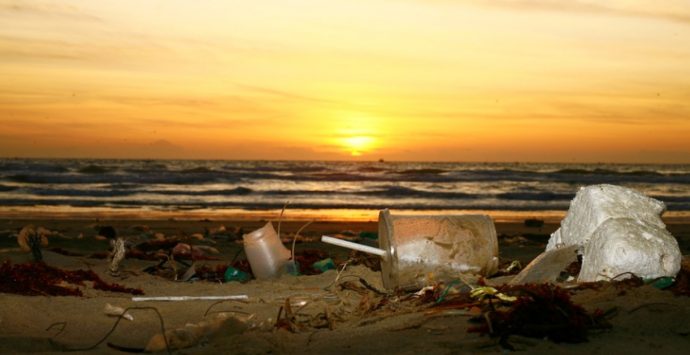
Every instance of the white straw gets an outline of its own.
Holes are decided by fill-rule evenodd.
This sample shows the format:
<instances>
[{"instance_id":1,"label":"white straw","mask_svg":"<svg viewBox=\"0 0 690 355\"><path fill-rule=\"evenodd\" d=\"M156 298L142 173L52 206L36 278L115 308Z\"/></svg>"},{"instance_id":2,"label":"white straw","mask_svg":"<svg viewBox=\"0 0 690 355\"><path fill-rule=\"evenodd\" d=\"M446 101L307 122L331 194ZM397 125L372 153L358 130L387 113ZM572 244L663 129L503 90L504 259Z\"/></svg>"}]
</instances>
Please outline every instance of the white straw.
<instances>
[{"instance_id":1,"label":"white straw","mask_svg":"<svg viewBox=\"0 0 690 355\"><path fill-rule=\"evenodd\" d=\"M228 296L172 296L150 297L132 297L132 301L136 302L143 301L181 301L204 300L247 300L249 296L245 295L232 295Z\"/></svg>"},{"instance_id":2,"label":"white straw","mask_svg":"<svg viewBox=\"0 0 690 355\"><path fill-rule=\"evenodd\" d=\"M340 239L324 235L321 239L322 242L339 246L360 251L371 254L374 254L383 257L387 257L387 253L385 250L356 243L347 241Z\"/></svg>"}]
</instances>

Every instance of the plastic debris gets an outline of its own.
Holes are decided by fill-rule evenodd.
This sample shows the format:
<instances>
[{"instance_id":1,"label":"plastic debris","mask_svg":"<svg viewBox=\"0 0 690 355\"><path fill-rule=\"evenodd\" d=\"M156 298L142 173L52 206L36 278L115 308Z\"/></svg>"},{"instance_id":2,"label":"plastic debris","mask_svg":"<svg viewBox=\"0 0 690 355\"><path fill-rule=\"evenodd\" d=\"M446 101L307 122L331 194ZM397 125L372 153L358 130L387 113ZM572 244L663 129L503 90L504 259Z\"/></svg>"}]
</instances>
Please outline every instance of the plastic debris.
<instances>
[{"instance_id":1,"label":"plastic debris","mask_svg":"<svg viewBox=\"0 0 690 355\"><path fill-rule=\"evenodd\" d=\"M166 296L144 297L132 297L132 301L136 302L149 301L185 301L208 300L247 300L250 298L246 295L229 295L225 296Z\"/></svg>"},{"instance_id":2,"label":"plastic debris","mask_svg":"<svg viewBox=\"0 0 690 355\"><path fill-rule=\"evenodd\" d=\"M387 209L379 213L379 248L372 247L323 235L321 241L380 256L383 284L388 289L414 290L441 281L450 281L456 278L458 274L466 273L490 275L496 272L498 267L498 243L494 224L491 218L485 215L429 216L392 216Z\"/></svg>"},{"instance_id":3,"label":"plastic debris","mask_svg":"<svg viewBox=\"0 0 690 355\"><path fill-rule=\"evenodd\" d=\"M648 197L634 190L619 186L606 184L589 186L580 188L572 202L566 216L561 223L561 227L552 234L546 247L547 251L563 246L578 245L581 253L584 247L597 229L607 220L615 218L629 218L639 221L643 221L663 229L665 225L660 218L665 209L663 202Z\"/></svg>"},{"instance_id":4,"label":"plastic debris","mask_svg":"<svg viewBox=\"0 0 690 355\"><path fill-rule=\"evenodd\" d=\"M578 245L571 246L544 252L539 255L533 260L516 276L510 282L510 284L540 283L555 282L559 277L562 271L566 269L569 265L577 260L577 253Z\"/></svg>"},{"instance_id":5,"label":"plastic debris","mask_svg":"<svg viewBox=\"0 0 690 355\"><path fill-rule=\"evenodd\" d=\"M336 266L334 262L331 258L329 258L316 262L312 264L312 267L317 270L323 272L330 270L336 269Z\"/></svg>"},{"instance_id":6,"label":"plastic debris","mask_svg":"<svg viewBox=\"0 0 690 355\"><path fill-rule=\"evenodd\" d=\"M243 236L245 254L251 266L252 272L257 279L270 279L278 276L286 271L285 265L291 257L290 251L283 245L271 223L269 221L265 226Z\"/></svg>"},{"instance_id":7,"label":"plastic debris","mask_svg":"<svg viewBox=\"0 0 690 355\"><path fill-rule=\"evenodd\" d=\"M455 280L458 274L469 273L487 276L496 272L498 268L498 243L494 224L491 218L485 215L421 216L392 216L388 210L382 210L379 215L379 247L386 251L390 257L384 257L381 264L384 288L416 289L435 282Z\"/></svg>"},{"instance_id":8,"label":"plastic debris","mask_svg":"<svg viewBox=\"0 0 690 355\"><path fill-rule=\"evenodd\" d=\"M656 288L659 289L665 289L670 287L675 284L676 281L675 278L669 277L660 277L662 278L658 278L651 281L651 285Z\"/></svg>"},{"instance_id":9,"label":"plastic debris","mask_svg":"<svg viewBox=\"0 0 690 355\"><path fill-rule=\"evenodd\" d=\"M228 267L225 272L224 277L224 281L227 282L231 282L235 281L240 282L245 282L251 279L250 275L246 273L231 266L228 266Z\"/></svg>"},{"instance_id":10,"label":"plastic debris","mask_svg":"<svg viewBox=\"0 0 690 355\"><path fill-rule=\"evenodd\" d=\"M601 225L596 231L589 242L584 248L582 268L577 280L583 282L609 280L625 273L631 273L644 279L649 279L666 276L675 276L680 269L681 254L676 239L666 230L653 225L631 219L610 219Z\"/></svg>"},{"instance_id":11,"label":"plastic debris","mask_svg":"<svg viewBox=\"0 0 690 355\"><path fill-rule=\"evenodd\" d=\"M574 245L582 256L582 266L578 278L578 282L588 282L602 280L610 280L619 276L628 277L634 275L645 279L666 276L675 276L680 269L681 253L676 239L667 231L660 216L666 208L663 202L648 197L637 191L619 186L603 184L584 187L579 190L558 230L552 234L546 248L547 252Z\"/></svg>"},{"instance_id":12,"label":"plastic debris","mask_svg":"<svg viewBox=\"0 0 690 355\"><path fill-rule=\"evenodd\" d=\"M104 313L109 316L114 316L118 317L120 316L125 319L126 319L133 322L134 318L131 314L127 312L127 314L124 309L124 308L111 305L110 303L106 303L104 310Z\"/></svg>"}]
</instances>

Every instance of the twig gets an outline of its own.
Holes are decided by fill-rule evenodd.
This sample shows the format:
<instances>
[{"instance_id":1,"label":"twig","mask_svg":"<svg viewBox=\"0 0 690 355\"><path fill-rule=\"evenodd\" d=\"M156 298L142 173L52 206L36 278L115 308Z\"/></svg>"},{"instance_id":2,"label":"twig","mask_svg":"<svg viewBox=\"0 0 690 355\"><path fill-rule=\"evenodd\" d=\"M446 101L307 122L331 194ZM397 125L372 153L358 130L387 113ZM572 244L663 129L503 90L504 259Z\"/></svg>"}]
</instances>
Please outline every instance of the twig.
<instances>
[{"instance_id":1,"label":"twig","mask_svg":"<svg viewBox=\"0 0 690 355\"><path fill-rule=\"evenodd\" d=\"M215 302L209 306L206 310L204 314L204 317L206 317L211 309L215 306L222 303L230 301L240 301L242 300L230 299L228 300L222 300ZM249 314L249 313L246 312L234 311L233 312Z\"/></svg>"},{"instance_id":2,"label":"twig","mask_svg":"<svg viewBox=\"0 0 690 355\"><path fill-rule=\"evenodd\" d=\"M631 272L623 272L611 278L609 278L610 281L614 281L620 277L625 275L629 275L633 277L638 277L637 275ZM604 275L599 274L599 275L604 276Z\"/></svg>"},{"instance_id":3,"label":"twig","mask_svg":"<svg viewBox=\"0 0 690 355\"><path fill-rule=\"evenodd\" d=\"M277 230L277 234L280 239L280 234L281 228L282 218L286 208L290 202L291 201L286 201L283 207L279 216Z\"/></svg>"},{"instance_id":4,"label":"twig","mask_svg":"<svg viewBox=\"0 0 690 355\"><path fill-rule=\"evenodd\" d=\"M298 238L301 231L315 221L313 220L312 220L308 222L301 227L299 229L296 233L293 239L292 247L291 252L291 258L294 262L295 258L295 247L297 239Z\"/></svg>"},{"instance_id":5,"label":"twig","mask_svg":"<svg viewBox=\"0 0 690 355\"><path fill-rule=\"evenodd\" d=\"M380 295L385 295L388 293L379 290L372 285L367 282L364 278L360 277L358 277L361 284L368 289Z\"/></svg>"},{"instance_id":6,"label":"twig","mask_svg":"<svg viewBox=\"0 0 690 355\"><path fill-rule=\"evenodd\" d=\"M329 288L337 283L341 277L341 275L344 271L348 264L349 263L353 261L354 259L351 258L344 263L343 264L341 270L337 273L336 277L333 282L323 288L323 290L328 290ZM348 275L343 277L348 277L352 276L359 277L356 275Z\"/></svg>"},{"instance_id":7,"label":"twig","mask_svg":"<svg viewBox=\"0 0 690 355\"><path fill-rule=\"evenodd\" d=\"M333 283L337 283L343 273L350 262L355 261L351 258L350 258L343 264L341 269L337 274L335 279Z\"/></svg>"}]
</instances>

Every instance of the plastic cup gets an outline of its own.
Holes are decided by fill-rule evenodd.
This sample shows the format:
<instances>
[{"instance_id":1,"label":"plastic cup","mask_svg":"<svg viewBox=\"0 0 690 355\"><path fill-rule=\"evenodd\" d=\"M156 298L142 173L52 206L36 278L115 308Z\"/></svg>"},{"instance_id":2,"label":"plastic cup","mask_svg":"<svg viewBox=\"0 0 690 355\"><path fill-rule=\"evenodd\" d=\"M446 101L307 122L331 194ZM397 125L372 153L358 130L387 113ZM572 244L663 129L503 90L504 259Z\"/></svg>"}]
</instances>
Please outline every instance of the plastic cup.
<instances>
[{"instance_id":1,"label":"plastic cup","mask_svg":"<svg viewBox=\"0 0 690 355\"><path fill-rule=\"evenodd\" d=\"M388 210L382 210L379 215L379 247L388 254L381 261L383 285L388 289L417 289L436 282L457 279L460 273L470 273L488 276L496 272L498 267L498 243L494 224L491 218L485 215L400 216L392 216Z\"/></svg>"},{"instance_id":2,"label":"plastic cup","mask_svg":"<svg viewBox=\"0 0 690 355\"><path fill-rule=\"evenodd\" d=\"M243 235L244 249L254 275L258 279L270 279L278 276L286 271L286 266L291 256L290 251L283 245L271 223L269 221L265 226L250 233Z\"/></svg>"}]
</instances>

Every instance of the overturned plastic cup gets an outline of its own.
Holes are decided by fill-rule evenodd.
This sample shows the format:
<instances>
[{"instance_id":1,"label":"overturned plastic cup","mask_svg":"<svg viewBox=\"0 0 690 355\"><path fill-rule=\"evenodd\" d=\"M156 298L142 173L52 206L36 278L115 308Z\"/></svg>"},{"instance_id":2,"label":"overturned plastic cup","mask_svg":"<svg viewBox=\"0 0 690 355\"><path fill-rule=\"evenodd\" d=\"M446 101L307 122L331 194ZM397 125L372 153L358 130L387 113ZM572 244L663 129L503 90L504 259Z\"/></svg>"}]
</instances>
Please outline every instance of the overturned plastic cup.
<instances>
[{"instance_id":1,"label":"overturned plastic cup","mask_svg":"<svg viewBox=\"0 0 690 355\"><path fill-rule=\"evenodd\" d=\"M243 239L244 249L251 268L252 272L257 279L268 279L276 277L286 272L287 265L291 257L291 253L282 243L271 223L269 221L265 226L250 233L243 235Z\"/></svg>"},{"instance_id":2,"label":"overturned plastic cup","mask_svg":"<svg viewBox=\"0 0 690 355\"><path fill-rule=\"evenodd\" d=\"M383 284L386 289L418 289L432 283L457 279L459 274L467 273L488 276L496 272L498 267L498 243L494 224L491 218L485 215L392 216L388 210L382 210L379 215L379 249L326 236L322 237L322 241L328 243L380 256Z\"/></svg>"}]
</instances>

